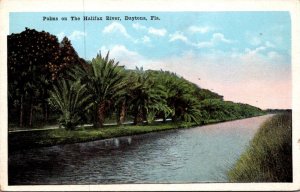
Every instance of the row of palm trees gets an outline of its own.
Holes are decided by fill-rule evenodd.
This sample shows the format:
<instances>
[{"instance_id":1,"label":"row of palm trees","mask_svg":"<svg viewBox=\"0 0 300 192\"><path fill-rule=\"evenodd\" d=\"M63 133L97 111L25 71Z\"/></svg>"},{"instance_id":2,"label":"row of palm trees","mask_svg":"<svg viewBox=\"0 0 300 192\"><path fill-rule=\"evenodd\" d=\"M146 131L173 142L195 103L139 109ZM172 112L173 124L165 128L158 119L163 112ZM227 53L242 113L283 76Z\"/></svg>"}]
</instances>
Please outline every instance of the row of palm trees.
<instances>
[{"instance_id":1,"label":"row of palm trees","mask_svg":"<svg viewBox=\"0 0 300 192\"><path fill-rule=\"evenodd\" d=\"M173 121L180 121L201 123L213 121L222 121L228 119L240 118L256 114L260 110L251 106L224 101L222 96L209 90L201 88L171 72L149 70L145 71L141 68L130 70L126 69L110 58L108 53L104 57L100 54L90 61L81 59L66 36L60 43L57 37L47 32L26 28L26 30L18 34L8 35L8 119L10 126L31 127L54 123L58 117L61 126L71 129L82 123L93 123L95 127L102 127L107 118L114 119L119 124L123 124L125 120L132 120L134 124L151 123L158 118L165 120L170 117Z\"/></svg>"},{"instance_id":2,"label":"row of palm trees","mask_svg":"<svg viewBox=\"0 0 300 192\"><path fill-rule=\"evenodd\" d=\"M123 124L129 112L132 115L134 124L151 123L157 118L161 118L164 120L171 117L173 121L181 120L191 122L191 121L199 123L201 117L200 100L197 96L199 92L200 88L175 74L167 71L144 71L142 67L135 70L127 70L113 59L109 59L109 53L104 57L99 53L85 68L78 65L69 70L67 77L60 80L55 84L50 92L49 104L55 110L60 111L60 116L59 121L60 125L68 129L73 129L79 124L92 121L95 127L103 127L105 119L108 115L116 114L118 124Z\"/></svg>"}]
</instances>

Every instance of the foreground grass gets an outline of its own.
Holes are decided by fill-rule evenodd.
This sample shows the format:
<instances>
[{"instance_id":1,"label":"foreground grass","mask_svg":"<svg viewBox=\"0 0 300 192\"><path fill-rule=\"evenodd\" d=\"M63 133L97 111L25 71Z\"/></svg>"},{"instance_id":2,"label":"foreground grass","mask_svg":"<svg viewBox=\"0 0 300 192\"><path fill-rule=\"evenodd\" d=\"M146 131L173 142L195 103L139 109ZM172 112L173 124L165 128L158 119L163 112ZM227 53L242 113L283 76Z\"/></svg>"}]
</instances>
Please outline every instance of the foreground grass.
<instances>
[{"instance_id":1,"label":"foreground grass","mask_svg":"<svg viewBox=\"0 0 300 192\"><path fill-rule=\"evenodd\" d=\"M276 115L269 120L264 123L254 137L250 144L248 148L241 156L237 162L234 166L228 173L229 180L232 182L292 182L292 117L291 113L286 113L282 114Z\"/></svg>"},{"instance_id":2,"label":"foreground grass","mask_svg":"<svg viewBox=\"0 0 300 192\"><path fill-rule=\"evenodd\" d=\"M118 126L108 126L100 129L92 128L81 128L72 131L63 129L47 130L36 131L22 132L9 133L9 151L31 148L36 147L49 146L61 144L74 143L83 142L116 137L134 135L160 131L179 128L190 127L194 126L197 124L187 123L175 123L169 122L167 123L159 123L152 125L148 125L138 126L134 125Z\"/></svg>"}]
</instances>

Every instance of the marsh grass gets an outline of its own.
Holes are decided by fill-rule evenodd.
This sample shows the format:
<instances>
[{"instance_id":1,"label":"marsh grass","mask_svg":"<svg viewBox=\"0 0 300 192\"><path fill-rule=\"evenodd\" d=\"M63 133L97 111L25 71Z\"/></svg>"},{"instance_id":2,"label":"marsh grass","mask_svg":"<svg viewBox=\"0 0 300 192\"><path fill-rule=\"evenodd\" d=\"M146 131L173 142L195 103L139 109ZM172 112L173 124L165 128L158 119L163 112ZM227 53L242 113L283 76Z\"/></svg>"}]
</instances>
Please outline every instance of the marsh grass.
<instances>
[{"instance_id":1,"label":"marsh grass","mask_svg":"<svg viewBox=\"0 0 300 192\"><path fill-rule=\"evenodd\" d=\"M231 182L292 182L292 113L282 113L274 116L263 124L258 131L251 142L247 150L244 152L236 163L231 169L228 173L228 177Z\"/></svg>"}]
</instances>

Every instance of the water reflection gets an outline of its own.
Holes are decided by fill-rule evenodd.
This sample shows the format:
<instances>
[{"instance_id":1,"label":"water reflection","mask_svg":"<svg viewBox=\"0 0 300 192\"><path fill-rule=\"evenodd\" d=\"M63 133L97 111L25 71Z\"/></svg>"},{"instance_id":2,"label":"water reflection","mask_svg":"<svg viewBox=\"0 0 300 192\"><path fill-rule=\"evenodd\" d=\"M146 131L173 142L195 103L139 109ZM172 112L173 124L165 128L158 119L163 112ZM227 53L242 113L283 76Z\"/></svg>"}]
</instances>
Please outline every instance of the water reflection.
<instances>
[{"instance_id":1,"label":"water reflection","mask_svg":"<svg viewBox=\"0 0 300 192\"><path fill-rule=\"evenodd\" d=\"M226 171L235 161L239 156L255 133L261 123L266 120L269 116L253 118L211 125L189 129L173 130L165 132L153 133L128 137L122 137L90 142L64 145L20 151L15 152L9 156L9 184L91 184L114 183L181 183L202 182L206 181L215 182L222 182L226 181Z\"/></svg>"}]
</instances>

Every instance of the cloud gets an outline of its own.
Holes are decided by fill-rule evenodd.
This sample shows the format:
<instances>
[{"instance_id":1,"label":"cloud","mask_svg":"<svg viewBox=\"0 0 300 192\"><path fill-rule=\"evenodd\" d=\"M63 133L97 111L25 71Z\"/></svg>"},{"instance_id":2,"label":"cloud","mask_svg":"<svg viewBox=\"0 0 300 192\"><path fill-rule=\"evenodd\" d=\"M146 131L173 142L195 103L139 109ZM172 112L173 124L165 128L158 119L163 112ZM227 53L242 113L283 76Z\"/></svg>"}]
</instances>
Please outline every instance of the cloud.
<instances>
[{"instance_id":1,"label":"cloud","mask_svg":"<svg viewBox=\"0 0 300 192\"><path fill-rule=\"evenodd\" d=\"M267 49L266 48L265 46L261 46L253 49L246 48L245 51L246 53L251 55L256 54Z\"/></svg>"},{"instance_id":2,"label":"cloud","mask_svg":"<svg viewBox=\"0 0 300 192\"><path fill-rule=\"evenodd\" d=\"M197 42L195 43L189 40L183 33L184 32L177 31L174 33L169 35L170 39L169 38L169 42L180 41L181 41L189 45L193 46L197 48L209 48L213 47L219 43L222 42L222 43L226 43L228 44L233 42L233 41L226 38L225 37L222 33L214 33L209 41Z\"/></svg>"},{"instance_id":3,"label":"cloud","mask_svg":"<svg viewBox=\"0 0 300 192\"><path fill-rule=\"evenodd\" d=\"M253 46L265 46L267 48L274 48L276 47L275 44L269 41L265 41L263 37L261 35L255 34L248 32L246 34L246 38L249 44ZM274 42L274 39L272 36L273 40Z\"/></svg>"},{"instance_id":4,"label":"cloud","mask_svg":"<svg viewBox=\"0 0 300 192\"><path fill-rule=\"evenodd\" d=\"M182 34L184 33L177 31L173 34L170 34L169 37L170 37L169 41L171 42L179 40L179 41L183 41L184 42L189 43L189 41L187 37Z\"/></svg>"},{"instance_id":5,"label":"cloud","mask_svg":"<svg viewBox=\"0 0 300 192\"><path fill-rule=\"evenodd\" d=\"M85 34L87 33L80 31L76 31L78 30L74 31L67 37L71 40L78 40L87 35Z\"/></svg>"},{"instance_id":6,"label":"cloud","mask_svg":"<svg viewBox=\"0 0 300 192\"><path fill-rule=\"evenodd\" d=\"M147 30L147 27L138 23L133 23L132 26L134 29L139 30Z\"/></svg>"},{"instance_id":7,"label":"cloud","mask_svg":"<svg viewBox=\"0 0 300 192\"><path fill-rule=\"evenodd\" d=\"M148 33L153 35L160 36L165 36L167 32L167 30L163 28L159 29L151 27L148 28Z\"/></svg>"},{"instance_id":8,"label":"cloud","mask_svg":"<svg viewBox=\"0 0 300 192\"><path fill-rule=\"evenodd\" d=\"M194 44L196 47L201 48L207 48L215 46L214 45L214 43L210 41L206 41L208 42L201 42Z\"/></svg>"},{"instance_id":9,"label":"cloud","mask_svg":"<svg viewBox=\"0 0 300 192\"><path fill-rule=\"evenodd\" d=\"M265 44L266 47L275 48L275 45L272 43L268 41L266 41Z\"/></svg>"},{"instance_id":10,"label":"cloud","mask_svg":"<svg viewBox=\"0 0 300 192\"><path fill-rule=\"evenodd\" d=\"M100 52L106 54L109 50L110 52L110 57L115 59L120 62L120 65L124 65L126 69L134 69L137 67L142 67L146 70L150 69L157 70L163 69L167 69L166 64L160 60L152 60L147 58L135 51L131 50L129 50L126 46L119 44L115 45L113 45L108 47L104 46L101 47Z\"/></svg>"},{"instance_id":11,"label":"cloud","mask_svg":"<svg viewBox=\"0 0 300 192\"><path fill-rule=\"evenodd\" d=\"M212 47L221 42L224 43L232 43L232 40L226 39L224 35L221 33L214 33L212 37L209 41L207 41L196 43L194 45L199 48L207 48Z\"/></svg>"},{"instance_id":12,"label":"cloud","mask_svg":"<svg viewBox=\"0 0 300 192\"><path fill-rule=\"evenodd\" d=\"M102 32L105 34L109 33L118 32L125 36L127 38L132 39L132 38L128 33L125 27L121 24L117 22L115 22L111 23L112 24L106 26L103 30Z\"/></svg>"},{"instance_id":13,"label":"cloud","mask_svg":"<svg viewBox=\"0 0 300 192\"><path fill-rule=\"evenodd\" d=\"M231 43L231 40L226 39L222 33L214 33L211 41L214 42L218 42Z\"/></svg>"},{"instance_id":14,"label":"cloud","mask_svg":"<svg viewBox=\"0 0 300 192\"><path fill-rule=\"evenodd\" d=\"M202 34L207 33L214 30L212 27L206 26L190 26L188 29L189 32L194 33L200 33Z\"/></svg>"},{"instance_id":15,"label":"cloud","mask_svg":"<svg viewBox=\"0 0 300 192\"><path fill-rule=\"evenodd\" d=\"M133 51L129 51L124 45L118 45L120 44L112 46L110 50L106 46L102 46L100 49L100 51L105 53L106 52L110 51L110 55L114 57L119 57L123 58L124 56L129 57L135 57L140 55L138 53Z\"/></svg>"},{"instance_id":16,"label":"cloud","mask_svg":"<svg viewBox=\"0 0 300 192\"><path fill-rule=\"evenodd\" d=\"M67 35L63 32L61 32L57 34L56 35L59 41L63 41L61 40Z\"/></svg>"},{"instance_id":17,"label":"cloud","mask_svg":"<svg viewBox=\"0 0 300 192\"><path fill-rule=\"evenodd\" d=\"M134 43L142 43L146 44L150 42L151 42L151 38L145 35L144 36L140 38L136 38L136 39L131 36L127 31L125 27L121 24L117 22L113 22L113 23L105 27L102 32L105 34L107 34L115 32L121 33L124 36L130 40ZM140 29L148 29L144 26L139 24L140 23L135 23L131 25L133 26L132 27L139 30Z\"/></svg>"},{"instance_id":18,"label":"cloud","mask_svg":"<svg viewBox=\"0 0 300 192\"><path fill-rule=\"evenodd\" d=\"M259 37L255 37L255 36L251 38L250 39L250 44L254 46L260 45L261 43L261 39Z\"/></svg>"},{"instance_id":19,"label":"cloud","mask_svg":"<svg viewBox=\"0 0 300 192\"><path fill-rule=\"evenodd\" d=\"M135 39L132 39L133 43L137 44L141 43L144 44L148 44L148 46L151 41L151 38L146 35L143 36L143 37Z\"/></svg>"},{"instance_id":20,"label":"cloud","mask_svg":"<svg viewBox=\"0 0 300 192\"><path fill-rule=\"evenodd\" d=\"M67 38L72 41L79 40L83 37L87 35L86 33L81 31L76 30L74 31L69 35L65 34L65 32L61 32L57 34L56 35L59 41L63 41L61 40L65 37L69 37Z\"/></svg>"},{"instance_id":21,"label":"cloud","mask_svg":"<svg viewBox=\"0 0 300 192\"><path fill-rule=\"evenodd\" d=\"M134 23L133 22L132 27L137 30L142 30L147 31L148 34L154 35L162 37L166 35L167 34L167 30L165 28L161 28L147 27L138 23Z\"/></svg>"},{"instance_id":22,"label":"cloud","mask_svg":"<svg viewBox=\"0 0 300 192\"><path fill-rule=\"evenodd\" d=\"M147 36L145 36L141 39L143 43L149 43L151 41L149 37Z\"/></svg>"},{"instance_id":23,"label":"cloud","mask_svg":"<svg viewBox=\"0 0 300 192\"><path fill-rule=\"evenodd\" d=\"M100 49L101 53L102 53L106 54L109 50L110 52L110 57L115 59L120 62L120 65L124 65L125 67L129 69L133 69L137 66L139 66L139 61L141 61L145 60L140 54L134 51L128 50L126 46L118 44L109 47L103 46Z\"/></svg>"},{"instance_id":24,"label":"cloud","mask_svg":"<svg viewBox=\"0 0 300 192\"><path fill-rule=\"evenodd\" d=\"M282 63L286 62L286 60L282 55L275 51L269 51L267 54L268 58L273 61L276 61L276 63Z\"/></svg>"},{"instance_id":25,"label":"cloud","mask_svg":"<svg viewBox=\"0 0 300 192\"><path fill-rule=\"evenodd\" d=\"M261 44L262 42L261 38L257 32L253 33L254 32L246 32L245 38L248 43L253 46L257 46Z\"/></svg>"}]
</instances>

